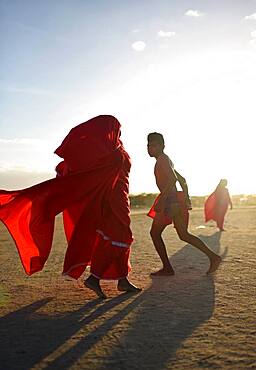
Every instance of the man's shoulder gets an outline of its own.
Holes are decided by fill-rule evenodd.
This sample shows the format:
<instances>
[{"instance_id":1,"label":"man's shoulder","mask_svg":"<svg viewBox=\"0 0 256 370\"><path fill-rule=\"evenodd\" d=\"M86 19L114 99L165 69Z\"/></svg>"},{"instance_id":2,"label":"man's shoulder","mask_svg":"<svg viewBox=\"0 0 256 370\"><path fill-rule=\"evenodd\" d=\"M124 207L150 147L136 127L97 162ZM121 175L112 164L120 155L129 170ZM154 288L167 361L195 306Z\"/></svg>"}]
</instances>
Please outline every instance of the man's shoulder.
<instances>
[{"instance_id":1,"label":"man's shoulder","mask_svg":"<svg viewBox=\"0 0 256 370\"><path fill-rule=\"evenodd\" d=\"M159 164L170 165L172 167L173 167L173 163L167 154L163 153L164 154L160 154L162 155L158 157L157 161Z\"/></svg>"}]
</instances>

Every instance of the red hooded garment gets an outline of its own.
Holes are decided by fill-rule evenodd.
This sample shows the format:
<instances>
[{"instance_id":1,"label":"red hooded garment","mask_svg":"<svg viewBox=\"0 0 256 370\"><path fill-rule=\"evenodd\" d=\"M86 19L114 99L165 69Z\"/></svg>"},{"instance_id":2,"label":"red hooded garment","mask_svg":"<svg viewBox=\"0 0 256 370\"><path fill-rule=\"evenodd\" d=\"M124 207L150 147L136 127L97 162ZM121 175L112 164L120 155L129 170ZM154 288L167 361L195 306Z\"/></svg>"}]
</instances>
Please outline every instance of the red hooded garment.
<instances>
[{"instance_id":1,"label":"red hooded garment","mask_svg":"<svg viewBox=\"0 0 256 370\"><path fill-rule=\"evenodd\" d=\"M55 153L64 159L56 168L57 177L22 190L12 191L0 190L0 219L6 225L16 244L25 271L29 275L42 270L51 250L54 228L55 215L63 211L65 233L68 241L68 246L65 257L63 273L77 279L83 272L87 266L91 264L91 272L99 278L114 279L125 277L130 270L129 256L132 240L132 234L130 228L130 219L128 193L128 178L130 167L130 159L120 140L120 124L114 116L103 115L94 118L73 128L69 133Z\"/></svg>"},{"instance_id":2,"label":"red hooded garment","mask_svg":"<svg viewBox=\"0 0 256 370\"><path fill-rule=\"evenodd\" d=\"M218 227L222 230L224 225L224 218L231 200L230 201L230 196L228 190L224 187L217 186L216 190L207 198L204 205L205 221L206 223L210 220L212 220L216 222Z\"/></svg>"}]
</instances>

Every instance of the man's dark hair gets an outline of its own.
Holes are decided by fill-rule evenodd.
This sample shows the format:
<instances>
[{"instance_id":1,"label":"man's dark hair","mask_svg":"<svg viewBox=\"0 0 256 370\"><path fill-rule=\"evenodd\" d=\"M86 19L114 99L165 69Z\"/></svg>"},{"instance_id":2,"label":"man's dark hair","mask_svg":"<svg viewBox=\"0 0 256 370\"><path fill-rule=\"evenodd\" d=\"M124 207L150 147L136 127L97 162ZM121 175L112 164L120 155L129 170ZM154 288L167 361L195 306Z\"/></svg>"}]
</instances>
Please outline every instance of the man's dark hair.
<instances>
[{"instance_id":1,"label":"man's dark hair","mask_svg":"<svg viewBox=\"0 0 256 370\"><path fill-rule=\"evenodd\" d=\"M148 140L148 142L154 141L158 143L163 145L163 146L165 145L163 135L159 133L155 132L148 134L147 138Z\"/></svg>"}]
</instances>

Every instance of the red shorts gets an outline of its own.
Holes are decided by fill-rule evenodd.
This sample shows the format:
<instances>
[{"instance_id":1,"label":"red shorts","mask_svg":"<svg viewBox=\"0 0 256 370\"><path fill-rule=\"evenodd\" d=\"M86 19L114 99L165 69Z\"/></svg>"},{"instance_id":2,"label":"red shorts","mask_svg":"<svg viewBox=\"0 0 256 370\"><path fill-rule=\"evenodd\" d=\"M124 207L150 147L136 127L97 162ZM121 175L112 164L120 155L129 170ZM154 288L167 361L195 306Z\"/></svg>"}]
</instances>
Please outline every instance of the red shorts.
<instances>
[{"instance_id":1,"label":"red shorts","mask_svg":"<svg viewBox=\"0 0 256 370\"><path fill-rule=\"evenodd\" d=\"M184 220L186 227L188 227L189 218L189 214L188 209L186 205L184 193L182 191L178 191L177 194L177 201L170 201L167 197L164 211L162 214L162 222L164 225L168 225L173 223L173 217L178 211L181 214ZM155 207L157 203L160 196L159 194L158 196L155 200L151 208L147 214L150 217L154 219L156 215ZM175 223L174 226L175 228Z\"/></svg>"}]
</instances>

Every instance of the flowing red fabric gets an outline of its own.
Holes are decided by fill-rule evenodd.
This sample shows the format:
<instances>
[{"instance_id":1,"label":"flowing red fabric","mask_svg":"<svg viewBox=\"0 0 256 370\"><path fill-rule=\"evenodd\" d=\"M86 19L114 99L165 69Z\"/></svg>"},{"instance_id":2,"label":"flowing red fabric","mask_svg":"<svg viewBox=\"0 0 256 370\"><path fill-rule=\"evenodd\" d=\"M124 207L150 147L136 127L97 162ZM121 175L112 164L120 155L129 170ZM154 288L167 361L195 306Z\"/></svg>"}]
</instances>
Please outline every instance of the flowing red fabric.
<instances>
[{"instance_id":1,"label":"flowing red fabric","mask_svg":"<svg viewBox=\"0 0 256 370\"><path fill-rule=\"evenodd\" d=\"M188 209L186 205L185 196L183 191L177 191L177 197L182 213L183 218L186 225L187 228L188 226L189 218L189 214ZM160 193L155 200L151 208L147 214L150 217L154 219L154 218L156 214L155 207L157 203L160 196ZM163 225L168 225L173 223L173 221L171 217L170 216L163 213L163 221L162 219Z\"/></svg>"},{"instance_id":2,"label":"flowing red fabric","mask_svg":"<svg viewBox=\"0 0 256 370\"><path fill-rule=\"evenodd\" d=\"M57 177L22 190L10 191L0 190L0 219L6 225L16 244L25 272L30 275L42 269L49 255L52 244L55 216L63 211L64 216L64 225L68 243L65 259L63 273L78 278L83 272L87 265L91 264L93 253L104 240L114 248L114 240L126 246L114 253L115 260L119 261L119 269L115 272L115 264L109 262L105 267L103 276L111 278L121 274L126 274L130 271L129 258L129 247L132 242L132 236L130 226L128 191L128 175L130 167L129 156L125 151L120 140L120 124L116 118L112 116L103 115L94 118L72 129L63 142L55 152L64 159L56 168ZM101 262L96 258L95 264L100 266ZM104 249L100 257L104 259ZM127 263L121 270L120 265Z\"/></svg>"},{"instance_id":3,"label":"flowing red fabric","mask_svg":"<svg viewBox=\"0 0 256 370\"><path fill-rule=\"evenodd\" d=\"M223 187L217 187L215 191L206 199L204 206L205 222L212 220L216 222L218 227L223 230L224 222L224 218L228 208L228 206L230 203L230 198L229 193L227 189Z\"/></svg>"}]
</instances>

